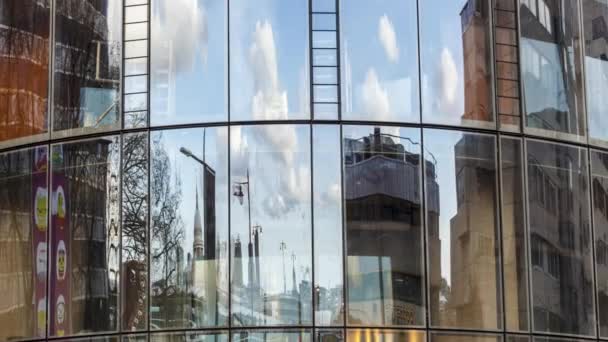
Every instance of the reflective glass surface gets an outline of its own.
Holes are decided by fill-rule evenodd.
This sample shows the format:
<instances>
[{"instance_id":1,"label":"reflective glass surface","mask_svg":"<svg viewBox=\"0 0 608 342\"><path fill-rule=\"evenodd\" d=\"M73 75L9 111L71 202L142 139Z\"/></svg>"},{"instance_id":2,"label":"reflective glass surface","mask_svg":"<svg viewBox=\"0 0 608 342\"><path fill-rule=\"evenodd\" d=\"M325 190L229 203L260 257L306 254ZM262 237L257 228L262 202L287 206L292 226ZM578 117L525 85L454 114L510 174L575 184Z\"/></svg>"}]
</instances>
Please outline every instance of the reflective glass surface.
<instances>
[{"instance_id":1,"label":"reflective glass surface","mask_svg":"<svg viewBox=\"0 0 608 342\"><path fill-rule=\"evenodd\" d=\"M122 245L121 250L121 310L122 330L131 331L147 329L148 305L148 210L149 206L148 189L149 164L148 155L149 146L147 133L134 133L122 136L122 190L121 215L122 219L121 234Z\"/></svg>"},{"instance_id":2,"label":"reflective glass surface","mask_svg":"<svg viewBox=\"0 0 608 342\"><path fill-rule=\"evenodd\" d=\"M277 330L253 330L251 331L236 331L232 333L231 340L237 342L271 341L276 342L312 342L312 334L306 330L289 330L285 331Z\"/></svg>"},{"instance_id":3,"label":"reflective glass surface","mask_svg":"<svg viewBox=\"0 0 608 342\"><path fill-rule=\"evenodd\" d=\"M150 96L151 125L181 124L185 123L227 121L227 60L226 56L227 38L227 1L206 0L202 1L184 0L156 0L152 2L151 25L151 91Z\"/></svg>"},{"instance_id":4,"label":"reflective glass surface","mask_svg":"<svg viewBox=\"0 0 608 342\"><path fill-rule=\"evenodd\" d=\"M491 37L491 0L455 0L451 1L435 0L424 0L419 2L420 10L421 81L422 93L423 122L454 125L477 126L488 128L495 128L494 119L492 71L493 67Z\"/></svg>"},{"instance_id":5,"label":"reflective glass surface","mask_svg":"<svg viewBox=\"0 0 608 342\"><path fill-rule=\"evenodd\" d=\"M119 273L120 179L120 137L112 136L61 144L52 145L50 158L51 162L51 188L49 268L49 336L65 336L95 332L109 332L117 330Z\"/></svg>"},{"instance_id":6,"label":"reflective glass surface","mask_svg":"<svg viewBox=\"0 0 608 342\"><path fill-rule=\"evenodd\" d=\"M399 325L419 326L425 323L423 249L423 233L421 219L421 167L420 130L404 128L358 126L345 126L343 131L344 193L348 294L348 323L352 325Z\"/></svg>"},{"instance_id":7,"label":"reflective glass surface","mask_svg":"<svg viewBox=\"0 0 608 342\"><path fill-rule=\"evenodd\" d=\"M211 332L181 332L159 333L151 334L150 339L151 342L228 342L229 338L228 334L224 332Z\"/></svg>"},{"instance_id":8,"label":"reflective glass surface","mask_svg":"<svg viewBox=\"0 0 608 342\"><path fill-rule=\"evenodd\" d=\"M579 140L579 136L584 136L586 131L584 108L582 73L582 52L579 14L580 0L567 1L553 0L520 0L521 68L523 87L525 122L527 132Z\"/></svg>"},{"instance_id":9,"label":"reflective glass surface","mask_svg":"<svg viewBox=\"0 0 608 342\"><path fill-rule=\"evenodd\" d=\"M162 329L191 328L227 325L228 311L228 190L227 127L170 130L154 132L151 136L150 189L151 210L150 253L151 270L150 279L150 330Z\"/></svg>"},{"instance_id":10,"label":"reflective glass surface","mask_svg":"<svg viewBox=\"0 0 608 342\"><path fill-rule=\"evenodd\" d=\"M230 242L231 262L231 309L233 326L312 324L312 254L310 125L259 125L254 126L232 126L230 134L231 230Z\"/></svg>"},{"instance_id":11,"label":"reflective glass surface","mask_svg":"<svg viewBox=\"0 0 608 342\"><path fill-rule=\"evenodd\" d=\"M599 329L600 337L604 337L608 336L608 153L596 151L591 151L590 155L591 159L591 176L593 209L592 209L595 239L595 258L598 312Z\"/></svg>"},{"instance_id":12,"label":"reflective glass surface","mask_svg":"<svg viewBox=\"0 0 608 342\"><path fill-rule=\"evenodd\" d=\"M496 140L493 136L453 131L429 130L424 130L426 178L426 213L429 266L430 310L431 326L488 329L501 329L502 321L500 274L498 225Z\"/></svg>"},{"instance_id":13,"label":"reflective glass surface","mask_svg":"<svg viewBox=\"0 0 608 342\"><path fill-rule=\"evenodd\" d=\"M416 1L382 0L371 2L364 0L341 1L340 10L342 85L342 114L344 119L407 122L419 122L418 46L417 39Z\"/></svg>"},{"instance_id":14,"label":"reflective glass surface","mask_svg":"<svg viewBox=\"0 0 608 342\"><path fill-rule=\"evenodd\" d=\"M452 333L430 333L430 342L499 342L503 340L501 336L498 335L482 334Z\"/></svg>"},{"instance_id":15,"label":"reflective glass surface","mask_svg":"<svg viewBox=\"0 0 608 342\"><path fill-rule=\"evenodd\" d=\"M600 0L586 0L582 2L583 24L583 30L585 45L585 64L586 106L589 128L589 137L593 142L600 141L604 143L608 143L608 119L606 115L605 109L608 105L608 99L602 91L608 88L608 33L607 29L608 19L608 2Z\"/></svg>"},{"instance_id":16,"label":"reflective glass surface","mask_svg":"<svg viewBox=\"0 0 608 342\"><path fill-rule=\"evenodd\" d=\"M314 125L313 130L313 187L314 235L315 253L314 258L315 276L314 300L316 307L315 317L317 325L344 325L343 261L342 206L342 194L340 152L340 127L333 125Z\"/></svg>"},{"instance_id":17,"label":"reflective glass surface","mask_svg":"<svg viewBox=\"0 0 608 342\"><path fill-rule=\"evenodd\" d=\"M230 116L231 121L252 120L270 120L303 119L310 117L309 65L308 32L308 1L304 0L283 1L271 0L231 0L230 5L230 57Z\"/></svg>"},{"instance_id":18,"label":"reflective glass surface","mask_svg":"<svg viewBox=\"0 0 608 342\"><path fill-rule=\"evenodd\" d=\"M48 132L48 107L49 48L50 16L50 0L32 1L19 1L9 0L0 2L0 90L0 141L25 137Z\"/></svg>"},{"instance_id":19,"label":"reflective glass surface","mask_svg":"<svg viewBox=\"0 0 608 342\"><path fill-rule=\"evenodd\" d=\"M0 291L3 295L0 305L0 341L44 337L47 314L47 269L48 249L47 245L48 209L48 187L47 183L48 147L39 147L0 154Z\"/></svg>"},{"instance_id":20,"label":"reflective glass surface","mask_svg":"<svg viewBox=\"0 0 608 342\"><path fill-rule=\"evenodd\" d=\"M506 329L512 331L527 331L529 327L528 321L529 317L528 313L529 299L528 292L526 232L524 169L523 146L522 140L514 138L502 137L500 141L501 194L501 202L503 271Z\"/></svg>"},{"instance_id":21,"label":"reflective glass surface","mask_svg":"<svg viewBox=\"0 0 608 342\"><path fill-rule=\"evenodd\" d=\"M55 0L54 75L54 97L52 126L54 131L74 130L65 134L78 134L120 127L120 88L122 56L122 1L118 0L95 1L91 0Z\"/></svg>"},{"instance_id":22,"label":"reflective glass surface","mask_svg":"<svg viewBox=\"0 0 608 342\"><path fill-rule=\"evenodd\" d=\"M590 216L588 164L586 151L576 147L533 140L527 140L528 213L531 272L531 283L533 329L537 331L586 335L594 335L595 317L592 266L592 246L590 226Z\"/></svg>"},{"instance_id":23,"label":"reflective glass surface","mask_svg":"<svg viewBox=\"0 0 608 342\"><path fill-rule=\"evenodd\" d=\"M407 330L362 329L349 329L347 332L347 341L351 342L422 342L426 341L426 335L423 331Z\"/></svg>"}]
</instances>

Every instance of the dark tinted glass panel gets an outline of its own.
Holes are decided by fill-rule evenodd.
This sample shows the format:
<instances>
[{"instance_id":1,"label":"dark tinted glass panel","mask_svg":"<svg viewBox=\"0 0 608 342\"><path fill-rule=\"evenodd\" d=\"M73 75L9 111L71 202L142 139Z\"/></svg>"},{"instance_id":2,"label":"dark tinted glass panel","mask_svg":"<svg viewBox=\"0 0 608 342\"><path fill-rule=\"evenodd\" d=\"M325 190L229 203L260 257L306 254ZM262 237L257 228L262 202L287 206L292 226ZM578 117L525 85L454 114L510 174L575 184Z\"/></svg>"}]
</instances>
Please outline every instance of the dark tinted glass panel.
<instances>
[{"instance_id":1,"label":"dark tinted glass panel","mask_svg":"<svg viewBox=\"0 0 608 342\"><path fill-rule=\"evenodd\" d=\"M608 142L608 118L605 114L605 109L608 105L608 99L604 94L604 90L608 88L608 2L600 0L586 0L582 2L585 48L585 66L586 92L586 109L588 118L589 130L589 137L592 139L597 139L605 143Z\"/></svg>"},{"instance_id":2,"label":"dark tinted glass panel","mask_svg":"<svg viewBox=\"0 0 608 342\"><path fill-rule=\"evenodd\" d=\"M316 330L315 335L315 341L322 342L343 342L344 340L343 331L338 329L319 329L321 330Z\"/></svg>"},{"instance_id":3,"label":"dark tinted glass panel","mask_svg":"<svg viewBox=\"0 0 608 342\"><path fill-rule=\"evenodd\" d=\"M180 0L157 0L152 2L151 33L151 125L163 125L202 122L227 121L227 61L226 56L227 34L226 26L227 14L227 1L206 0L202 1Z\"/></svg>"},{"instance_id":4,"label":"dark tinted glass panel","mask_svg":"<svg viewBox=\"0 0 608 342\"><path fill-rule=\"evenodd\" d=\"M148 296L148 208L149 204L148 193L148 133L135 133L123 136L122 155L122 207L121 211L122 219L122 246L121 273L122 285L121 289L122 309L122 330L127 331L143 330L147 328Z\"/></svg>"},{"instance_id":5,"label":"dark tinted glass panel","mask_svg":"<svg viewBox=\"0 0 608 342\"><path fill-rule=\"evenodd\" d=\"M487 127L491 128L495 127L494 118L492 82L491 0L455 0L451 1L435 0L425 0L419 2L420 10L422 93L423 122L444 124Z\"/></svg>"},{"instance_id":6,"label":"dark tinted glass panel","mask_svg":"<svg viewBox=\"0 0 608 342\"><path fill-rule=\"evenodd\" d=\"M369 329L349 329L347 332L347 342L422 342L426 341L426 335L423 331L407 330L391 330Z\"/></svg>"},{"instance_id":7,"label":"dark tinted glass panel","mask_svg":"<svg viewBox=\"0 0 608 342\"><path fill-rule=\"evenodd\" d=\"M76 134L120 127L120 81L122 57L122 0L107 0L103 1L85 0L78 1L68 0L55 0L54 84L53 131L76 130L68 134Z\"/></svg>"},{"instance_id":8,"label":"dark tinted glass panel","mask_svg":"<svg viewBox=\"0 0 608 342\"><path fill-rule=\"evenodd\" d=\"M416 1L384 0L371 2L366 0L350 0L341 2L340 14L342 75L342 108L343 118L363 120L419 122L419 97Z\"/></svg>"},{"instance_id":9,"label":"dark tinted glass panel","mask_svg":"<svg viewBox=\"0 0 608 342\"><path fill-rule=\"evenodd\" d=\"M581 342L586 341L583 339L576 339L560 338L554 337L556 338L542 337L534 337L533 340L535 342Z\"/></svg>"},{"instance_id":10,"label":"dark tinted glass panel","mask_svg":"<svg viewBox=\"0 0 608 342\"><path fill-rule=\"evenodd\" d=\"M502 337L500 335L480 334L468 334L464 333L460 334L456 333L432 333L430 336L430 342L498 342L502 341Z\"/></svg>"},{"instance_id":11,"label":"dark tinted glass panel","mask_svg":"<svg viewBox=\"0 0 608 342\"><path fill-rule=\"evenodd\" d=\"M2 257L0 259L0 292L3 293L0 303L0 341L45 337L47 310L46 292L47 286L47 250L48 200L47 171L48 150L45 146L0 154L0 249Z\"/></svg>"},{"instance_id":12,"label":"dark tinted glass panel","mask_svg":"<svg viewBox=\"0 0 608 342\"><path fill-rule=\"evenodd\" d=\"M49 59L50 1L46 0L39 1L29 0L17 1L9 0L0 2L0 87L2 91L0 95L0 141L48 132L48 112L47 108L48 98Z\"/></svg>"},{"instance_id":13,"label":"dark tinted glass panel","mask_svg":"<svg viewBox=\"0 0 608 342\"><path fill-rule=\"evenodd\" d=\"M231 166L231 265L232 325L279 325L312 324L312 258L310 125L263 125L259 126L231 126L230 154Z\"/></svg>"},{"instance_id":14,"label":"dark tinted glass panel","mask_svg":"<svg viewBox=\"0 0 608 342\"><path fill-rule=\"evenodd\" d=\"M227 127L172 130L154 132L151 136L150 192L151 204L150 260L151 264L150 293L150 329L190 328L227 325L228 307L228 190Z\"/></svg>"},{"instance_id":15,"label":"dark tinted glass panel","mask_svg":"<svg viewBox=\"0 0 608 342\"><path fill-rule=\"evenodd\" d=\"M528 342L530 341L530 337L528 336L510 335L508 335L506 339L507 342Z\"/></svg>"},{"instance_id":16,"label":"dark tinted glass panel","mask_svg":"<svg viewBox=\"0 0 608 342\"><path fill-rule=\"evenodd\" d=\"M350 325L424 325L424 308L423 233L421 221L421 164L420 131L415 129L391 127L346 126L343 133L344 193L345 218L347 243L348 321Z\"/></svg>"},{"instance_id":17,"label":"dark tinted glass panel","mask_svg":"<svg viewBox=\"0 0 608 342\"><path fill-rule=\"evenodd\" d=\"M311 342L313 338L312 334L307 330L282 331L276 330L256 330L254 331L236 331L232 333L232 341L239 342L269 341L278 342Z\"/></svg>"},{"instance_id":18,"label":"dark tinted glass panel","mask_svg":"<svg viewBox=\"0 0 608 342\"><path fill-rule=\"evenodd\" d=\"M49 336L65 336L84 333L113 331L117 330L119 273L119 266L120 184L120 143L118 137L101 137L94 139L70 143L53 145L51 149L51 204L49 261L50 266L49 303Z\"/></svg>"},{"instance_id":19,"label":"dark tinted glass panel","mask_svg":"<svg viewBox=\"0 0 608 342\"><path fill-rule=\"evenodd\" d=\"M585 135L584 101L582 87L582 58L579 13L580 0L563 1L557 0L520 0L521 72L523 77L524 107L528 132L546 134L553 136L570 137L574 139Z\"/></svg>"},{"instance_id":20,"label":"dark tinted glass panel","mask_svg":"<svg viewBox=\"0 0 608 342\"><path fill-rule=\"evenodd\" d=\"M230 108L232 121L251 120L271 120L302 119L310 117L309 103L310 99L309 89L308 34L309 10L308 1L304 0L283 1L267 0L250 1L246 0L231 0L230 5L230 89L231 95Z\"/></svg>"},{"instance_id":21,"label":"dark tinted glass panel","mask_svg":"<svg viewBox=\"0 0 608 342\"><path fill-rule=\"evenodd\" d=\"M510 138L500 138L501 149L502 215L502 235L504 292L505 300L506 329L513 331L528 331L528 297L527 256L525 218L523 144L520 139Z\"/></svg>"},{"instance_id":22,"label":"dark tinted glass panel","mask_svg":"<svg viewBox=\"0 0 608 342\"><path fill-rule=\"evenodd\" d=\"M340 154L340 126L316 125L313 129L313 180L314 208L315 276L315 283L316 325L343 325L344 321L343 280L342 211L341 161Z\"/></svg>"},{"instance_id":23,"label":"dark tinted glass panel","mask_svg":"<svg viewBox=\"0 0 608 342\"><path fill-rule=\"evenodd\" d=\"M151 334L150 339L153 342L228 342L229 338L228 333L218 332L176 332L174 333L165 333Z\"/></svg>"},{"instance_id":24,"label":"dark tinted glass panel","mask_svg":"<svg viewBox=\"0 0 608 342\"><path fill-rule=\"evenodd\" d=\"M530 140L527 145L528 202L531 262L533 326L535 331L589 335L594 334L594 303L592 267L592 247L590 227L590 217L587 151L576 147Z\"/></svg>"},{"instance_id":25,"label":"dark tinted glass panel","mask_svg":"<svg viewBox=\"0 0 608 342\"><path fill-rule=\"evenodd\" d=\"M496 141L494 136L435 130L424 130L426 169L426 208L429 274L431 322L432 326L486 329L499 329L502 323L500 300L500 268L498 248L497 203Z\"/></svg>"},{"instance_id":26,"label":"dark tinted glass panel","mask_svg":"<svg viewBox=\"0 0 608 342\"><path fill-rule=\"evenodd\" d=\"M595 238L596 271L597 289L598 316L601 337L606 337L608 334L608 154L597 151L591 151L592 179L591 177L593 206L593 219Z\"/></svg>"}]
</instances>

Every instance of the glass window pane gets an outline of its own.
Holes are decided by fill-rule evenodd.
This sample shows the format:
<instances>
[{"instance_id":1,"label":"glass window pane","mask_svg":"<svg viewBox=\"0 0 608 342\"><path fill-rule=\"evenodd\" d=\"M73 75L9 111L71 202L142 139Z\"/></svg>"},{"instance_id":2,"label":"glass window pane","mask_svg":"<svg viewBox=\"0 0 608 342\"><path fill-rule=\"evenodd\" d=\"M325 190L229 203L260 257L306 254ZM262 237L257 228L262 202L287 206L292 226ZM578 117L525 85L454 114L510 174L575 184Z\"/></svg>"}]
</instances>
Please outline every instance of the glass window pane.
<instances>
[{"instance_id":1,"label":"glass window pane","mask_svg":"<svg viewBox=\"0 0 608 342\"><path fill-rule=\"evenodd\" d=\"M124 111L126 112L137 111L141 111L147 108L148 93L140 93L138 94L124 95L124 104L125 102Z\"/></svg>"},{"instance_id":2,"label":"glass window pane","mask_svg":"<svg viewBox=\"0 0 608 342\"><path fill-rule=\"evenodd\" d=\"M229 335L224 332L170 332L168 333L154 333L150 335L151 342L229 342Z\"/></svg>"},{"instance_id":3,"label":"glass window pane","mask_svg":"<svg viewBox=\"0 0 608 342\"><path fill-rule=\"evenodd\" d=\"M430 334L430 342L498 342L502 341L502 336L498 335L488 334L480 334L458 333L451 333L435 332Z\"/></svg>"},{"instance_id":4,"label":"glass window pane","mask_svg":"<svg viewBox=\"0 0 608 342\"><path fill-rule=\"evenodd\" d=\"M261 125L257 126L231 126L231 217L232 293L232 325L260 326L307 324L312 324L312 258L310 125Z\"/></svg>"},{"instance_id":5,"label":"glass window pane","mask_svg":"<svg viewBox=\"0 0 608 342\"><path fill-rule=\"evenodd\" d=\"M141 76L132 76L124 78L124 94L134 93L147 92L147 82L148 78L146 74Z\"/></svg>"},{"instance_id":6,"label":"glass window pane","mask_svg":"<svg viewBox=\"0 0 608 342\"><path fill-rule=\"evenodd\" d=\"M338 103L338 86L323 86L315 85L313 89L314 101L320 103Z\"/></svg>"},{"instance_id":7,"label":"glass window pane","mask_svg":"<svg viewBox=\"0 0 608 342\"><path fill-rule=\"evenodd\" d=\"M347 332L347 341L350 342L419 342L426 342L426 335L424 331L406 330L391 330L369 329L349 329Z\"/></svg>"},{"instance_id":8,"label":"glass window pane","mask_svg":"<svg viewBox=\"0 0 608 342\"><path fill-rule=\"evenodd\" d=\"M149 43L148 40L130 41L124 43L125 47L125 52L124 57L127 58L146 57L148 54L148 47Z\"/></svg>"},{"instance_id":9,"label":"glass window pane","mask_svg":"<svg viewBox=\"0 0 608 342\"><path fill-rule=\"evenodd\" d=\"M151 109L151 126L162 125L227 121L227 62L226 57L227 35L227 1L203 0L199 1L183 0L157 0L152 2L151 53Z\"/></svg>"},{"instance_id":10,"label":"glass window pane","mask_svg":"<svg viewBox=\"0 0 608 342\"><path fill-rule=\"evenodd\" d=\"M330 48L334 49L337 48L336 35L336 31L313 31L312 42L313 48Z\"/></svg>"},{"instance_id":11,"label":"glass window pane","mask_svg":"<svg viewBox=\"0 0 608 342\"><path fill-rule=\"evenodd\" d=\"M469 133L424 129L426 172L426 208L428 252L429 258L430 313L432 326L478 329L500 329L502 321L500 299L500 267L498 251L497 202L496 141L493 136Z\"/></svg>"},{"instance_id":12,"label":"glass window pane","mask_svg":"<svg viewBox=\"0 0 608 342\"><path fill-rule=\"evenodd\" d=\"M594 335L595 322L592 265L592 247L590 226L589 182L586 150L572 146L528 140L527 145L528 203L531 257L533 325L535 331L584 335Z\"/></svg>"},{"instance_id":13,"label":"glass window pane","mask_svg":"<svg viewBox=\"0 0 608 342\"><path fill-rule=\"evenodd\" d=\"M464 1L420 0L422 93L423 105L423 122L489 128L495 128L493 102L493 96L491 26L491 1Z\"/></svg>"},{"instance_id":14,"label":"glass window pane","mask_svg":"<svg viewBox=\"0 0 608 342\"><path fill-rule=\"evenodd\" d=\"M593 218L595 238L596 268L597 296L599 319L600 336L604 337L608 336L608 153L596 151L591 151L592 179Z\"/></svg>"},{"instance_id":15,"label":"glass window pane","mask_svg":"<svg viewBox=\"0 0 608 342\"><path fill-rule=\"evenodd\" d=\"M315 341L320 342L344 342L343 330L339 329L320 329L315 331Z\"/></svg>"},{"instance_id":16,"label":"glass window pane","mask_svg":"<svg viewBox=\"0 0 608 342\"><path fill-rule=\"evenodd\" d=\"M136 75L147 74L148 70L148 60L145 56L144 58L140 58L128 59L125 60L125 67L124 74L125 76Z\"/></svg>"},{"instance_id":17,"label":"glass window pane","mask_svg":"<svg viewBox=\"0 0 608 342\"><path fill-rule=\"evenodd\" d=\"M148 304L148 219L148 168L149 164L148 155L148 133L136 133L123 135L122 154L122 200L121 209L122 221L121 232L122 248L121 273L122 285L121 289L122 309L122 331L147 330Z\"/></svg>"},{"instance_id":18,"label":"glass window pane","mask_svg":"<svg viewBox=\"0 0 608 342\"><path fill-rule=\"evenodd\" d=\"M507 342L528 342L530 341L530 337L529 336L513 335L508 335L506 339Z\"/></svg>"},{"instance_id":19,"label":"glass window pane","mask_svg":"<svg viewBox=\"0 0 608 342\"><path fill-rule=\"evenodd\" d=\"M604 96L605 89L608 89L608 57L606 53L608 49L608 43L606 39L608 16L608 3L600 0L587 0L582 2L585 45L585 66L586 92L586 107L589 123L589 138L599 140L606 144L608 143L608 116L606 116L605 110L608 106L608 97Z\"/></svg>"},{"instance_id":20,"label":"glass window pane","mask_svg":"<svg viewBox=\"0 0 608 342\"><path fill-rule=\"evenodd\" d=\"M337 68L331 67L314 67L313 70L313 80L314 84L338 84L337 75Z\"/></svg>"},{"instance_id":21,"label":"glass window pane","mask_svg":"<svg viewBox=\"0 0 608 342\"><path fill-rule=\"evenodd\" d=\"M389 0L376 1L372 4L367 0L350 0L341 2L340 28L341 28L342 103L343 118L357 120L395 121L404 122L419 122L419 85L417 23L417 1Z\"/></svg>"},{"instance_id":22,"label":"glass window pane","mask_svg":"<svg viewBox=\"0 0 608 342\"><path fill-rule=\"evenodd\" d=\"M272 120L305 119L310 117L309 92L308 31L309 12L308 1L304 0L283 1L267 0L232 0L230 4L230 53L231 121L254 120Z\"/></svg>"},{"instance_id":23,"label":"glass window pane","mask_svg":"<svg viewBox=\"0 0 608 342\"><path fill-rule=\"evenodd\" d=\"M313 30L335 30L336 28L336 15L334 14L315 14L312 16L312 20ZM334 35L335 37L335 32Z\"/></svg>"},{"instance_id":24,"label":"glass window pane","mask_svg":"<svg viewBox=\"0 0 608 342\"><path fill-rule=\"evenodd\" d=\"M421 194L420 131L416 129L392 127L346 126L343 133L344 193L347 245L348 317L349 323L355 325L423 325L425 316L423 251L422 247L423 235L421 220Z\"/></svg>"},{"instance_id":25,"label":"glass window pane","mask_svg":"<svg viewBox=\"0 0 608 342\"><path fill-rule=\"evenodd\" d=\"M69 134L77 134L93 130L114 129L120 127L120 80L122 60L122 25L121 19L123 9L121 0L112 0L99 2L86 2L79 6L75 6L72 0L55 0L55 34L53 131L74 130Z\"/></svg>"},{"instance_id":26,"label":"glass window pane","mask_svg":"<svg viewBox=\"0 0 608 342\"><path fill-rule=\"evenodd\" d=\"M319 120L336 120L338 117L338 104L322 103L314 103L314 119Z\"/></svg>"},{"instance_id":27,"label":"glass window pane","mask_svg":"<svg viewBox=\"0 0 608 342\"><path fill-rule=\"evenodd\" d=\"M337 67L337 57L335 49L313 49L312 54L313 52L313 66L330 66Z\"/></svg>"},{"instance_id":28,"label":"glass window pane","mask_svg":"<svg viewBox=\"0 0 608 342\"><path fill-rule=\"evenodd\" d=\"M51 274L49 288L50 303L49 336L66 336L87 333L116 331L117 327L119 273L120 187L121 180L120 165L120 137L114 136L54 145L51 149L51 180L50 269Z\"/></svg>"},{"instance_id":29,"label":"glass window pane","mask_svg":"<svg viewBox=\"0 0 608 342\"><path fill-rule=\"evenodd\" d=\"M502 238L505 306L506 328L511 331L528 331L528 294L527 261L524 189L523 143L520 139L503 137L500 141L501 146L502 216Z\"/></svg>"},{"instance_id":30,"label":"glass window pane","mask_svg":"<svg viewBox=\"0 0 608 342\"><path fill-rule=\"evenodd\" d=\"M125 25L125 40L131 40L146 39L148 36L148 24L147 22L145 23L129 24Z\"/></svg>"},{"instance_id":31,"label":"glass window pane","mask_svg":"<svg viewBox=\"0 0 608 342\"><path fill-rule=\"evenodd\" d=\"M312 8L313 12L336 12L336 4L339 0L310 0L312 3Z\"/></svg>"},{"instance_id":32,"label":"glass window pane","mask_svg":"<svg viewBox=\"0 0 608 342\"><path fill-rule=\"evenodd\" d=\"M30 136L48 132L48 91L49 55L50 1L2 1L0 9L0 82L2 89L0 96L0 141Z\"/></svg>"},{"instance_id":33,"label":"glass window pane","mask_svg":"<svg viewBox=\"0 0 608 342\"><path fill-rule=\"evenodd\" d=\"M171 130L154 132L151 136L151 182L150 186L151 208L151 234L150 238L151 260L151 292L150 319L151 329L194 328L227 325L228 310L228 192L227 127Z\"/></svg>"},{"instance_id":34,"label":"glass window pane","mask_svg":"<svg viewBox=\"0 0 608 342\"><path fill-rule=\"evenodd\" d=\"M142 6L133 6L125 7L125 23L130 23L148 21L148 7L149 6L146 5ZM147 25L147 23L143 25Z\"/></svg>"},{"instance_id":35,"label":"glass window pane","mask_svg":"<svg viewBox=\"0 0 608 342\"><path fill-rule=\"evenodd\" d=\"M340 127L335 125L314 125L313 130L313 167L314 221L315 255L315 281L316 325L344 325L343 278L343 266L342 203L341 169L340 146Z\"/></svg>"},{"instance_id":36,"label":"glass window pane","mask_svg":"<svg viewBox=\"0 0 608 342\"><path fill-rule=\"evenodd\" d=\"M584 102L582 82L581 37L579 26L580 1L538 0L538 6L529 6L523 3L520 7L521 57L521 68L524 96L524 110L526 117L526 127L528 132L572 139L577 139L585 134Z\"/></svg>"},{"instance_id":37,"label":"glass window pane","mask_svg":"<svg viewBox=\"0 0 608 342\"><path fill-rule=\"evenodd\" d=\"M0 260L0 287L4 296L0 304L0 340L25 339L45 337L47 310L47 254L48 201L47 169L48 151L47 147L39 147L0 154L0 229L2 258Z\"/></svg>"},{"instance_id":38,"label":"glass window pane","mask_svg":"<svg viewBox=\"0 0 608 342\"><path fill-rule=\"evenodd\" d=\"M309 330L289 330L285 331L275 330L252 330L248 331L233 331L231 340L235 342L254 342L261 341L284 342L312 342L313 337Z\"/></svg>"}]
</instances>

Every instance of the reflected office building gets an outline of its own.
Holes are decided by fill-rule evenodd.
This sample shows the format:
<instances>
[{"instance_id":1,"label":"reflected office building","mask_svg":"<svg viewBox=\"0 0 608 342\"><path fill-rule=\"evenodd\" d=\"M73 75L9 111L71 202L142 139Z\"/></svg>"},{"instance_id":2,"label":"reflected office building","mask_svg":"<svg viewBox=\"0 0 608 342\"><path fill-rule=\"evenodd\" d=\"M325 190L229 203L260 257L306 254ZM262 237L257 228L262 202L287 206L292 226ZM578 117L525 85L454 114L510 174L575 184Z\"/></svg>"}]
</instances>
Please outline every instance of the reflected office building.
<instances>
[{"instance_id":1,"label":"reflected office building","mask_svg":"<svg viewBox=\"0 0 608 342\"><path fill-rule=\"evenodd\" d=\"M0 0L0 342L472 342L560 342L608 341L608 0Z\"/></svg>"}]
</instances>

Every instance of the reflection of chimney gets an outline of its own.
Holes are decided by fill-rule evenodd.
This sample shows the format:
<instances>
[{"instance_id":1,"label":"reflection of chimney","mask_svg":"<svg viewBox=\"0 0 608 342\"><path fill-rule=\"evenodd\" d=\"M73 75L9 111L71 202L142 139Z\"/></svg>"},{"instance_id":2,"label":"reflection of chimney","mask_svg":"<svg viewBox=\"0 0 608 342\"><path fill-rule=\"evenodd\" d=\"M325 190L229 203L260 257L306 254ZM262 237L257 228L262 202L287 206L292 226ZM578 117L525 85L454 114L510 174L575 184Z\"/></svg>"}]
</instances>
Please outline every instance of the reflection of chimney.
<instances>
[{"instance_id":1,"label":"reflection of chimney","mask_svg":"<svg viewBox=\"0 0 608 342\"><path fill-rule=\"evenodd\" d=\"M256 283L255 284L257 289L261 288L260 287L260 268L259 247L259 236L260 230L259 232L260 227L256 226L253 231L254 237L254 246L255 268L255 279Z\"/></svg>"},{"instance_id":2,"label":"reflection of chimney","mask_svg":"<svg viewBox=\"0 0 608 342\"><path fill-rule=\"evenodd\" d=\"M295 296L296 295L298 291L296 285L296 280L295 261L295 257L296 259L295 253L292 253L292 281L293 285L292 292Z\"/></svg>"},{"instance_id":3,"label":"reflection of chimney","mask_svg":"<svg viewBox=\"0 0 608 342\"><path fill-rule=\"evenodd\" d=\"M235 252L234 250L235 265L233 277L234 284L238 287L242 287L243 285L242 252L240 239L238 236L235 241Z\"/></svg>"}]
</instances>

